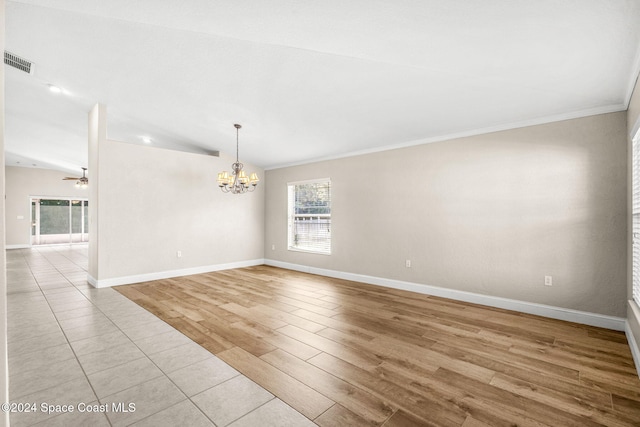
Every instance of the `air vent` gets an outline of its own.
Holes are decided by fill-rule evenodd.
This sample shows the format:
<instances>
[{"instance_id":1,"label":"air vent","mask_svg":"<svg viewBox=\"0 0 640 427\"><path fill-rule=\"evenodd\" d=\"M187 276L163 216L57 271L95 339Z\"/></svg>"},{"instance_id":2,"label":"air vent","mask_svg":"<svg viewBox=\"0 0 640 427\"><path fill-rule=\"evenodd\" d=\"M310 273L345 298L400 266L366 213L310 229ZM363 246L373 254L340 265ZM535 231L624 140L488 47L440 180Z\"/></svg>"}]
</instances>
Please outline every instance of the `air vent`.
<instances>
[{"instance_id":1,"label":"air vent","mask_svg":"<svg viewBox=\"0 0 640 427\"><path fill-rule=\"evenodd\" d=\"M25 72L29 74L33 74L34 69L34 65L33 63L14 54L4 50L4 62L5 64Z\"/></svg>"}]
</instances>

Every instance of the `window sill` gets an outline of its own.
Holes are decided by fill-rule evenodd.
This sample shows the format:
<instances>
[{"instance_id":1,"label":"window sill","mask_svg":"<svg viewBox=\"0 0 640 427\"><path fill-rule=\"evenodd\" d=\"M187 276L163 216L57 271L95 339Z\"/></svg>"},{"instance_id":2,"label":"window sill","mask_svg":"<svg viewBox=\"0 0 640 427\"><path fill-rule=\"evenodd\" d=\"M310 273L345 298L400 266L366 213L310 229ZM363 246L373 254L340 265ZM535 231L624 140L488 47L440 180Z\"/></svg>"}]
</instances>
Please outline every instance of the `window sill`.
<instances>
[{"instance_id":1,"label":"window sill","mask_svg":"<svg viewBox=\"0 0 640 427\"><path fill-rule=\"evenodd\" d=\"M331 252L321 252L317 251L309 250L293 247L288 247L288 249L289 251L306 253L313 254L329 256L331 255Z\"/></svg>"}]
</instances>

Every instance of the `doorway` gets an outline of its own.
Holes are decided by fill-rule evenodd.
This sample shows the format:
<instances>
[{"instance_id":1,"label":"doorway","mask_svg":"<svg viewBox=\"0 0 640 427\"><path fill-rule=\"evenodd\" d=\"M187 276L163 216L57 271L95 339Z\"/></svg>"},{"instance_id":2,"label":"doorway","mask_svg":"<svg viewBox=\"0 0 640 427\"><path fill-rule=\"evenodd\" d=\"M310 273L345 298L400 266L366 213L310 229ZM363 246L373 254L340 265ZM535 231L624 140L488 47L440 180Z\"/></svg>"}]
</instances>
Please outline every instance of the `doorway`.
<instances>
[{"instance_id":1,"label":"doorway","mask_svg":"<svg viewBox=\"0 0 640 427\"><path fill-rule=\"evenodd\" d=\"M67 244L88 242L88 199L31 197L31 245Z\"/></svg>"}]
</instances>

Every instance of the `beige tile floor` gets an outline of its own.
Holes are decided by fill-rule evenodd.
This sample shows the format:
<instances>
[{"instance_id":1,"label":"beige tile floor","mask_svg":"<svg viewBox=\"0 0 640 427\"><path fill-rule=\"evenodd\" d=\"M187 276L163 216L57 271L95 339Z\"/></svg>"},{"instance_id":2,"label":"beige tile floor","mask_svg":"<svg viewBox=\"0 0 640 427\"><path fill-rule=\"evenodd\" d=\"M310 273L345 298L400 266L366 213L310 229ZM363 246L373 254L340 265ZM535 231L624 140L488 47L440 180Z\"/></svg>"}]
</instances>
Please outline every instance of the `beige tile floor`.
<instances>
[{"instance_id":1,"label":"beige tile floor","mask_svg":"<svg viewBox=\"0 0 640 427\"><path fill-rule=\"evenodd\" d=\"M87 258L87 245L42 247L7 251L8 301L8 334L10 401L16 404L35 404L35 412L14 412L9 415L12 426L196 426L311 426L315 425L296 411L164 322L111 289L95 289L86 282ZM51 414L43 410L43 405L72 405L74 412L57 412L62 408L55 408ZM117 404L135 404L135 411L116 412ZM80 411L85 407L98 408L97 412Z\"/></svg>"}]
</instances>

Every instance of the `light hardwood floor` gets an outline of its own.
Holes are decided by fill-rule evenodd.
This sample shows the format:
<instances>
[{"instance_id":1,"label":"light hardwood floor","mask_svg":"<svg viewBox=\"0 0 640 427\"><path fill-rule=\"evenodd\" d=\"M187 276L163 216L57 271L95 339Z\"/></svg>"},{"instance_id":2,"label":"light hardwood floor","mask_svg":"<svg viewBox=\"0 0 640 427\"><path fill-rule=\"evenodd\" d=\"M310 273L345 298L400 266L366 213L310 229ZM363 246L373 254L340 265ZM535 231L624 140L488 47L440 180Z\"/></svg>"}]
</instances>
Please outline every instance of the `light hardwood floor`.
<instances>
[{"instance_id":1,"label":"light hardwood floor","mask_svg":"<svg viewBox=\"0 0 640 427\"><path fill-rule=\"evenodd\" d=\"M494 426L640 426L640 383L624 333L440 298L264 266L259 266L116 287L119 292L161 318L321 426Z\"/></svg>"}]
</instances>

